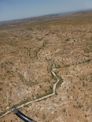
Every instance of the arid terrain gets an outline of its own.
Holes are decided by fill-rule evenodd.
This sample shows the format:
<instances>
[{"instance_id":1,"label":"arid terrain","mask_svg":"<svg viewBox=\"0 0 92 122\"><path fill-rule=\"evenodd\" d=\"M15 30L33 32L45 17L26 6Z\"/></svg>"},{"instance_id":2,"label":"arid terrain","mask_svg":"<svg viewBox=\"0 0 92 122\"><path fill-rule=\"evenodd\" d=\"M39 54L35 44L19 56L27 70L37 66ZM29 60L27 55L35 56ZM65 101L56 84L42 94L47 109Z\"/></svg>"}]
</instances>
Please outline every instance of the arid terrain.
<instances>
[{"instance_id":1,"label":"arid terrain","mask_svg":"<svg viewBox=\"0 0 92 122\"><path fill-rule=\"evenodd\" d=\"M37 21L34 22L29 20L26 22L13 23L0 26L0 122L22 122L18 117L16 117L12 111L12 107L20 108L21 111L31 118L38 122L92 122L92 12L80 12L69 16L69 15L62 17L58 17L54 19L50 19Z\"/></svg>"}]
</instances>

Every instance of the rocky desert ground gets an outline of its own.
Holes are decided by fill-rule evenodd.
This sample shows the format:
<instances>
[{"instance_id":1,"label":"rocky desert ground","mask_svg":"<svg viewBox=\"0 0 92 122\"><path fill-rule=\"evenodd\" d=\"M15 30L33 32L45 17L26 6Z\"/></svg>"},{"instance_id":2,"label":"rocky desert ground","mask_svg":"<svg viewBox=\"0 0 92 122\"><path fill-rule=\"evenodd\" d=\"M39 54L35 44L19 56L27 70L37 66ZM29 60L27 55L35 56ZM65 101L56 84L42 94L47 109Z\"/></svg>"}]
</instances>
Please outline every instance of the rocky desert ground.
<instances>
[{"instance_id":1,"label":"rocky desert ground","mask_svg":"<svg viewBox=\"0 0 92 122\"><path fill-rule=\"evenodd\" d=\"M0 122L21 122L21 120L11 112L13 107L19 108L21 111L34 120L38 122L92 122L92 12L83 13L77 13L70 16L63 17L59 17L54 19L35 22L27 21L29 22L24 22L14 23L7 25L0 26Z\"/></svg>"}]
</instances>

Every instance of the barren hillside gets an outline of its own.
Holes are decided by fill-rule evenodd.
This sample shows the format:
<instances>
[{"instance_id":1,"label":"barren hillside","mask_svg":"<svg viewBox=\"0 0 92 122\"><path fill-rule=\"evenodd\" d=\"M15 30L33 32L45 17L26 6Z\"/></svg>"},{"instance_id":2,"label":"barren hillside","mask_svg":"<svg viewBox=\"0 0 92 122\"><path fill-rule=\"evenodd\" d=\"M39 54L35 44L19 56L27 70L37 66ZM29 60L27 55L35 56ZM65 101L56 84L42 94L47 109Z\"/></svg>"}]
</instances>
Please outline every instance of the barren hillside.
<instances>
[{"instance_id":1,"label":"barren hillside","mask_svg":"<svg viewBox=\"0 0 92 122\"><path fill-rule=\"evenodd\" d=\"M20 110L33 119L38 122L92 122L92 12L88 13L84 13L63 17L59 17L58 19L35 22L30 21L23 23L10 24L5 26L0 26L0 122L21 122L21 120L14 115L11 111L12 107L20 108Z\"/></svg>"}]
</instances>

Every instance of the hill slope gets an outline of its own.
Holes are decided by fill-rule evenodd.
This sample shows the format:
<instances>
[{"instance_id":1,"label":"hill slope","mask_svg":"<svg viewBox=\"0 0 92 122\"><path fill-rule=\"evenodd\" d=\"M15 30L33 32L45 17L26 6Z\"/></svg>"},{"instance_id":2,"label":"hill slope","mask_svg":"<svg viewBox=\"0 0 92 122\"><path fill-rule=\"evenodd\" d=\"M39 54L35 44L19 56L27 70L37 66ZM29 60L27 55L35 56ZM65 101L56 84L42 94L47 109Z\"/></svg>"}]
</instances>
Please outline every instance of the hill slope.
<instances>
[{"instance_id":1,"label":"hill slope","mask_svg":"<svg viewBox=\"0 0 92 122\"><path fill-rule=\"evenodd\" d=\"M60 81L55 88L56 94L46 99L37 102L33 102L33 103L21 108L24 113L38 122L75 122L91 122L92 118L92 15L91 11L86 13L78 13L62 17L59 16L57 19L46 19L46 21L29 21L11 24L0 27L0 116L4 115L6 112L11 110L10 108L14 106L19 107L23 105L32 100L33 101L37 99L52 93L53 91L53 87L57 81L57 78L60 78ZM16 117L12 112L0 118L0 122L20 122L20 119ZM58 76L56 77L53 76L52 71Z\"/></svg>"}]
</instances>

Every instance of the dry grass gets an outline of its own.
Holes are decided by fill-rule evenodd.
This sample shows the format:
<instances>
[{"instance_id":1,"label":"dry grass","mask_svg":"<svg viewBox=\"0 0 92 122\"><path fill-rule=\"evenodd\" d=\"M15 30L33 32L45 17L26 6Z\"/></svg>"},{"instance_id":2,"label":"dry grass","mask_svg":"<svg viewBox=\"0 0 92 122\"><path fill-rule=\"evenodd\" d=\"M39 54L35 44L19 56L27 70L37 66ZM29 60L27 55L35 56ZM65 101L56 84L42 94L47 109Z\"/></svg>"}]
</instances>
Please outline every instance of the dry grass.
<instances>
[{"instance_id":1,"label":"dry grass","mask_svg":"<svg viewBox=\"0 0 92 122\"><path fill-rule=\"evenodd\" d=\"M42 96L51 92L54 81L50 72L51 71L51 67L54 63L59 70L58 74L63 77L64 81L62 85L60 83L57 91L57 95L50 98L46 100L41 101L35 104L35 103L22 109L25 113L32 116L38 122L65 122L63 121L70 122L85 122L91 122L92 118L91 119L92 107L92 88L91 90L92 84L92 76L91 78L92 72L92 14L81 14L69 16L61 18L61 17L55 20L50 20L35 22L31 22L15 24L3 26L0 29L0 112L4 111L5 109L21 102L25 102L25 100L33 99L33 98ZM0 122L10 122L12 121L17 122L21 122L12 114L0 119Z\"/></svg>"}]
</instances>

